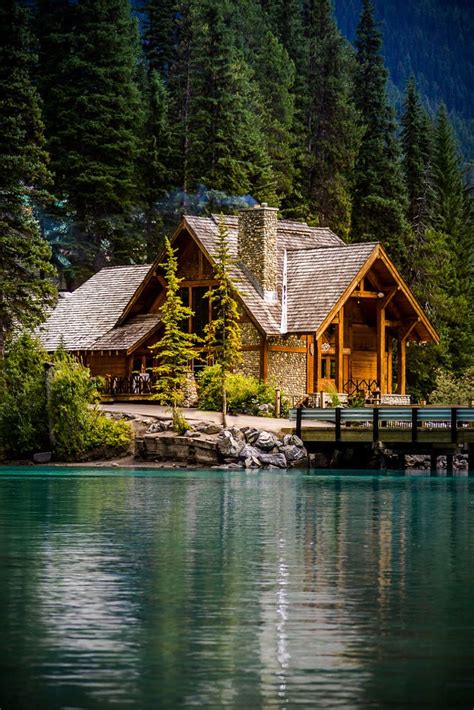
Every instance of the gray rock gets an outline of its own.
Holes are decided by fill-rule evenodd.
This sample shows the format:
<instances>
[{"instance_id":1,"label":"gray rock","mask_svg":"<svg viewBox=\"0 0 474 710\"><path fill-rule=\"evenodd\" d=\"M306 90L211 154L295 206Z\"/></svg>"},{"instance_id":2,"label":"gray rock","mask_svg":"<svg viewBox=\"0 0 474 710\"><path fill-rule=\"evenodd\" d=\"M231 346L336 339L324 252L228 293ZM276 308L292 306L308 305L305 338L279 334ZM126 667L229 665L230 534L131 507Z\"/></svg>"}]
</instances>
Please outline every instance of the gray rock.
<instances>
[{"instance_id":1,"label":"gray rock","mask_svg":"<svg viewBox=\"0 0 474 710\"><path fill-rule=\"evenodd\" d=\"M258 459L260 452L254 447L248 444L244 444L239 454L239 458L246 459L250 457L254 457Z\"/></svg>"},{"instance_id":2,"label":"gray rock","mask_svg":"<svg viewBox=\"0 0 474 710\"><path fill-rule=\"evenodd\" d=\"M33 462L37 464L45 464L50 462L51 461L52 453L50 452L38 452L33 455Z\"/></svg>"},{"instance_id":3,"label":"gray rock","mask_svg":"<svg viewBox=\"0 0 474 710\"><path fill-rule=\"evenodd\" d=\"M201 435L199 431L187 430L184 435L185 436L189 438L200 438Z\"/></svg>"},{"instance_id":4,"label":"gray rock","mask_svg":"<svg viewBox=\"0 0 474 710\"><path fill-rule=\"evenodd\" d=\"M270 454L260 453L259 458L260 462L266 465L270 465L274 466L278 468L287 468L287 462L285 457L282 453L274 454Z\"/></svg>"},{"instance_id":5,"label":"gray rock","mask_svg":"<svg viewBox=\"0 0 474 710\"><path fill-rule=\"evenodd\" d=\"M252 445L256 442L260 435L260 431L256 429L252 428L248 428L245 434L245 438L248 443Z\"/></svg>"},{"instance_id":6,"label":"gray rock","mask_svg":"<svg viewBox=\"0 0 474 710\"><path fill-rule=\"evenodd\" d=\"M260 461L257 457L253 456L250 456L245 459L244 464L244 465L246 469L257 468L261 468L262 465Z\"/></svg>"},{"instance_id":7,"label":"gray rock","mask_svg":"<svg viewBox=\"0 0 474 710\"><path fill-rule=\"evenodd\" d=\"M285 456L286 460L291 464L300 460L306 457L305 449L302 449L295 445L287 445L282 447L281 451Z\"/></svg>"},{"instance_id":8,"label":"gray rock","mask_svg":"<svg viewBox=\"0 0 474 710\"><path fill-rule=\"evenodd\" d=\"M286 447L291 445L301 447L299 448L304 448L304 444L303 442L298 436L290 434L286 434L283 438L283 443Z\"/></svg>"},{"instance_id":9,"label":"gray rock","mask_svg":"<svg viewBox=\"0 0 474 710\"><path fill-rule=\"evenodd\" d=\"M204 433L208 435L219 434L222 429L223 428L219 425L211 423L208 423L203 430Z\"/></svg>"},{"instance_id":10,"label":"gray rock","mask_svg":"<svg viewBox=\"0 0 474 710\"><path fill-rule=\"evenodd\" d=\"M258 412L261 414L265 415L271 414L274 412L274 408L273 404L265 403L258 406Z\"/></svg>"},{"instance_id":11,"label":"gray rock","mask_svg":"<svg viewBox=\"0 0 474 710\"><path fill-rule=\"evenodd\" d=\"M245 436L241 430L234 426L226 428L226 431L229 431L235 440L244 442L245 440Z\"/></svg>"},{"instance_id":12,"label":"gray rock","mask_svg":"<svg viewBox=\"0 0 474 710\"><path fill-rule=\"evenodd\" d=\"M244 444L243 442L235 439L232 434L229 430L223 430L219 435L217 443L217 447L220 454L225 457L230 457L237 458Z\"/></svg>"},{"instance_id":13,"label":"gray rock","mask_svg":"<svg viewBox=\"0 0 474 710\"><path fill-rule=\"evenodd\" d=\"M255 443L256 447L264 451L271 451L275 446L278 440L272 433L266 431L262 431L259 435Z\"/></svg>"}]
</instances>

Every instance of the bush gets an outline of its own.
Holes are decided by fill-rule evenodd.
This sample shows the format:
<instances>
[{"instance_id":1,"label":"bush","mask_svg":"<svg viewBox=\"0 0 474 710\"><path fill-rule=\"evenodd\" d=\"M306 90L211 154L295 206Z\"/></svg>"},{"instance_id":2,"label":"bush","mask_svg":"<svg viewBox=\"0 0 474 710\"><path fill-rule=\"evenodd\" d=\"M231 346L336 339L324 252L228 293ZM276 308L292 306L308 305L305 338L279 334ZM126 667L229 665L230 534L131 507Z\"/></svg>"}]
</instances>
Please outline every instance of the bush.
<instances>
[{"instance_id":1,"label":"bush","mask_svg":"<svg viewBox=\"0 0 474 710\"><path fill-rule=\"evenodd\" d=\"M238 373L229 373L226 378L226 386L228 410L232 414L243 414L267 416L271 416L274 407L276 396L276 389L274 385L261 382L255 378ZM199 390L199 408L203 410L218 411L222 410L222 401L220 381L220 365L214 365L205 368L200 375L198 380ZM264 404L269 405L270 412L263 412L258 408Z\"/></svg>"},{"instance_id":2,"label":"bush","mask_svg":"<svg viewBox=\"0 0 474 710\"><path fill-rule=\"evenodd\" d=\"M88 369L67 353L61 350L55 354L50 387L50 407L49 411L54 454L59 460L70 461L79 460L95 449L104 455L104 449L116 449L116 453L125 453L129 447L132 436L130 425L123 421L117 421L110 419L100 412L95 405L99 399L98 388L99 382L91 377Z\"/></svg>"},{"instance_id":3,"label":"bush","mask_svg":"<svg viewBox=\"0 0 474 710\"><path fill-rule=\"evenodd\" d=\"M470 367L463 375L457 377L448 371L440 369L436 370L435 388L429 396L429 403L449 406L460 405L469 405L474 398L474 367Z\"/></svg>"},{"instance_id":4,"label":"bush","mask_svg":"<svg viewBox=\"0 0 474 710\"><path fill-rule=\"evenodd\" d=\"M9 457L28 456L35 452L47 449L49 445L48 428L46 410L45 364L48 359L47 354L38 341L29 335L23 334L15 340L8 343L0 369L0 449Z\"/></svg>"}]
</instances>

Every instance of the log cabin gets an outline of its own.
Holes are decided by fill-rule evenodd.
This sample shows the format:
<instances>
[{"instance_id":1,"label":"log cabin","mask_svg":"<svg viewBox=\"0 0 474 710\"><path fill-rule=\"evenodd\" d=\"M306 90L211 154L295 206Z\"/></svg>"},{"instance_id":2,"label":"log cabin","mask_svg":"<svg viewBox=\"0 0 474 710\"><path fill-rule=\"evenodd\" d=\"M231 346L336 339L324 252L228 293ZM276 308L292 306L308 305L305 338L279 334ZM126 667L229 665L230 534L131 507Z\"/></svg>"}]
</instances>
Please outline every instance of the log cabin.
<instances>
[{"instance_id":1,"label":"log cabin","mask_svg":"<svg viewBox=\"0 0 474 710\"><path fill-rule=\"evenodd\" d=\"M189 331L202 334L212 314L206 293L215 282L213 268L219 219L224 219L234 260L233 275L238 289L244 354L241 370L262 380L275 382L289 397L298 398L331 390L347 395L380 396L387 402L408 403L406 392L406 348L409 343L439 342L438 334L380 243L346 244L328 228L315 228L296 221L278 220L278 210L263 204L241 211L238 216L184 216L171 239L178 255L181 296L194 312L188 323ZM163 253L150 265L121 266L102 269L74 292L62 298L39 332L46 350L53 351L60 345L78 356L90 369L92 374L106 377L109 396L150 396L154 353L149 347L160 340L160 309L167 291L162 268ZM208 362L209 353L199 352L189 368L196 372Z\"/></svg>"}]
</instances>

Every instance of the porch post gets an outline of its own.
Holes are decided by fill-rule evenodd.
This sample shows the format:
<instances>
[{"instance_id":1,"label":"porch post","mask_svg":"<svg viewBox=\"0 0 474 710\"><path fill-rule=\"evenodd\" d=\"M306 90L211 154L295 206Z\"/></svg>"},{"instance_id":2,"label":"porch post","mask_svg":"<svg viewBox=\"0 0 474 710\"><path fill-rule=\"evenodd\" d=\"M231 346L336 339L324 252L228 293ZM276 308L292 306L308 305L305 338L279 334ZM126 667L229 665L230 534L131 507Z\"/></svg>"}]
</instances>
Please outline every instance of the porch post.
<instances>
[{"instance_id":1,"label":"porch post","mask_svg":"<svg viewBox=\"0 0 474 710\"><path fill-rule=\"evenodd\" d=\"M377 303L377 352L376 350L377 358L377 378L381 394L386 394L386 344L385 321L385 308L382 303Z\"/></svg>"},{"instance_id":2,"label":"porch post","mask_svg":"<svg viewBox=\"0 0 474 710\"><path fill-rule=\"evenodd\" d=\"M320 383L322 362L321 337L316 337L315 333L314 342L314 346L315 350L314 357L314 391L319 393L320 389Z\"/></svg>"},{"instance_id":3,"label":"porch post","mask_svg":"<svg viewBox=\"0 0 474 710\"><path fill-rule=\"evenodd\" d=\"M398 362L397 381L397 393L402 395L406 395L406 338L398 336L397 341L397 358Z\"/></svg>"},{"instance_id":4,"label":"porch post","mask_svg":"<svg viewBox=\"0 0 474 710\"><path fill-rule=\"evenodd\" d=\"M311 393L315 391L314 384L314 356L315 340L314 335L309 335L309 333L306 337L307 349L306 358L307 358L306 362L307 378L306 389L307 393Z\"/></svg>"},{"instance_id":5,"label":"porch post","mask_svg":"<svg viewBox=\"0 0 474 710\"><path fill-rule=\"evenodd\" d=\"M261 336L260 357L260 378L263 382L267 382L268 378L268 359L269 346L268 339L263 335Z\"/></svg>"},{"instance_id":6,"label":"porch post","mask_svg":"<svg viewBox=\"0 0 474 710\"><path fill-rule=\"evenodd\" d=\"M344 378L343 368L344 340L344 306L342 306L339 312L338 324L336 334L336 381L335 381L337 392L341 393L343 392Z\"/></svg>"}]
</instances>

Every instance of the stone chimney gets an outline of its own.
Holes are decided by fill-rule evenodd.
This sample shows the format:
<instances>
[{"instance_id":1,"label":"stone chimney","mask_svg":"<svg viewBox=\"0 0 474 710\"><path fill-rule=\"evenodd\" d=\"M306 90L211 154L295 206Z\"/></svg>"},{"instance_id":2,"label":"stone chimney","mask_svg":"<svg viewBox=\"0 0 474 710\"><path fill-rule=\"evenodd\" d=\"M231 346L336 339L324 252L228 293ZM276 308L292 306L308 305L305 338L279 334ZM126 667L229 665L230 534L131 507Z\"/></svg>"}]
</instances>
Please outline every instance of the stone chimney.
<instances>
[{"instance_id":1,"label":"stone chimney","mask_svg":"<svg viewBox=\"0 0 474 710\"><path fill-rule=\"evenodd\" d=\"M268 302L275 302L277 298L277 219L278 209L269 207L265 202L251 208L241 211L239 215L238 236L238 255L239 259L250 273L262 293L264 300Z\"/></svg>"}]
</instances>

